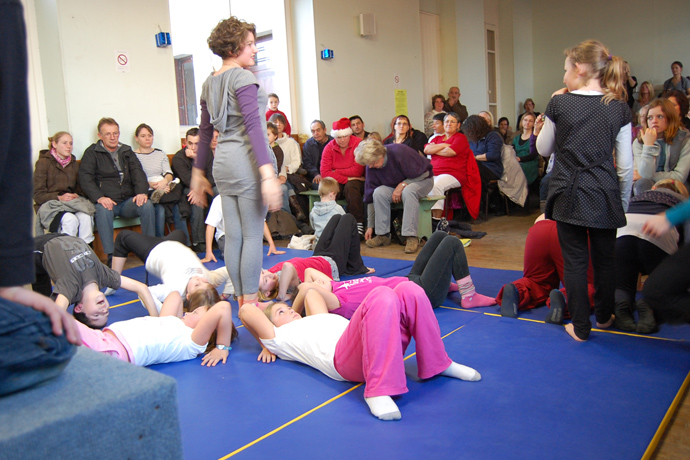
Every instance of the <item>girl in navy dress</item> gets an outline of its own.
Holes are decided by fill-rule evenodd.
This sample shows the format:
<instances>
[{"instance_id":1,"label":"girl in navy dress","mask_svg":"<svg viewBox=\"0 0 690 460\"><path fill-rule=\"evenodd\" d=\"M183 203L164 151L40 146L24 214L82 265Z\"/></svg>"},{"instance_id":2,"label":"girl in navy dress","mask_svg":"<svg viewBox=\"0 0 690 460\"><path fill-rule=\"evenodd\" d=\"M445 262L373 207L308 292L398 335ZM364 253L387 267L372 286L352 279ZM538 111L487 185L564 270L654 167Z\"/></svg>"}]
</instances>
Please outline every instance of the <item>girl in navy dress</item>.
<instances>
[{"instance_id":1,"label":"girl in navy dress","mask_svg":"<svg viewBox=\"0 0 690 460\"><path fill-rule=\"evenodd\" d=\"M566 325L566 331L577 341L585 341L591 332L590 310L587 287L587 271L590 256L594 272L594 303L597 328L608 328L613 322L615 279L615 247L616 229L626 224L625 213L630 195L633 169L631 146L631 114L626 102L624 83L624 60L611 55L606 47L598 41L588 40L566 51L564 83L566 87L554 93L545 113L545 122L537 140L537 148L543 156L557 153L546 206L546 217L557 221L557 228L564 261L564 282L573 323Z\"/></svg>"}]
</instances>

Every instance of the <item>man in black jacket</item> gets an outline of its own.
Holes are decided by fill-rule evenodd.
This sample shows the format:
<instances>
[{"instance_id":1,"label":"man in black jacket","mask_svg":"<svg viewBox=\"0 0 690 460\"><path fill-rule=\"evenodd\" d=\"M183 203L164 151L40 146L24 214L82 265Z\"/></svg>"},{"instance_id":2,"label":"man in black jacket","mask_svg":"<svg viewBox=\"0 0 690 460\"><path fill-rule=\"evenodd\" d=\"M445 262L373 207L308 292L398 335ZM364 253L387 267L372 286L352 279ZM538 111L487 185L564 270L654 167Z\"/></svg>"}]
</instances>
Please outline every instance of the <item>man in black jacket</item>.
<instances>
[{"instance_id":1,"label":"man in black jacket","mask_svg":"<svg viewBox=\"0 0 690 460\"><path fill-rule=\"evenodd\" d=\"M79 172L79 183L85 194L96 206L95 223L105 252L110 262L114 248L114 237L113 221L115 216L132 217L139 217L143 233L150 236L155 236L155 213L153 204L148 201L147 192L149 188L147 178L139 161L130 146L119 143L119 126L113 118L102 118L98 124L98 136L100 140L87 148L82 156Z\"/></svg>"},{"instance_id":2,"label":"man in black jacket","mask_svg":"<svg viewBox=\"0 0 690 460\"><path fill-rule=\"evenodd\" d=\"M186 198L190 190L192 170L200 138L199 129L195 127L190 129L186 132L186 143L185 147L176 152L172 159L171 164L174 175L179 178L184 188L183 192ZM205 221L208 211L208 207L204 208L191 204L191 214L190 218L192 249L196 252L206 252L205 237L206 226ZM206 166L205 176L210 182L215 192L215 186L212 173L213 165L213 156L210 155ZM215 135L213 139L217 139Z\"/></svg>"}]
</instances>

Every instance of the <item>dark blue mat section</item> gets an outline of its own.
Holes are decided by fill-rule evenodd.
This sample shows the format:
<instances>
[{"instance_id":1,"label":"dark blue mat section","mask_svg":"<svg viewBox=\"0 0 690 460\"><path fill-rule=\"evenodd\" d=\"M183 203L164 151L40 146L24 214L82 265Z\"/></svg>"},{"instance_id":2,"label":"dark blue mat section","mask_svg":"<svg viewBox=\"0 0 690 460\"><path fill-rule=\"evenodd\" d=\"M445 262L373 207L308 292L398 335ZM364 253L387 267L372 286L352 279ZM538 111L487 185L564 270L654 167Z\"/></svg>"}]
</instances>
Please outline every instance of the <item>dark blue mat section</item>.
<instances>
[{"instance_id":1,"label":"dark blue mat section","mask_svg":"<svg viewBox=\"0 0 690 460\"><path fill-rule=\"evenodd\" d=\"M436 313L443 335L453 333L443 340L452 359L481 371L484 380L474 383L439 377L422 382L416 380L416 358L406 360L409 393L396 398L404 418L399 422L381 422L371 416L363 399L362 386L296 421L300 416L355 387L352 383L334 381L307 366L279 360L270 365L256 362L260 347L243 327L226 364L210 368L200 367L201 359L150 367L177 379L180 417L186 459L222 458L289 422L293 423L238 453L235 458L293 458L302 460L310 458L564 458L641 458L690 369L690 326L663 327L656 337L676 336L686 340L676 341L594 331L587 343L577 343L568 337L562 327L537 322L547 314L545 306L520 315L535 322L497 317L498 307L467 310L459 309L459 294L452 294ZM479 293L495 295L502 285L521 276L521 272L471 268L472 276ZM367 266L375 267L379 276L405 275L410 269L410 261L364 258ZM111 310L111 322L147 314L138 300ZM287 255L264 257L264 268L291 257L308 256L310 252L289 250ZM113 306L136 299L134 295L121 290L108 299ZM144 281L143 267L127 270L125 275ZM414 342L406 353L414 353ZM206 265L212 269L222 263Z\"/></svg>"}]
</instances>

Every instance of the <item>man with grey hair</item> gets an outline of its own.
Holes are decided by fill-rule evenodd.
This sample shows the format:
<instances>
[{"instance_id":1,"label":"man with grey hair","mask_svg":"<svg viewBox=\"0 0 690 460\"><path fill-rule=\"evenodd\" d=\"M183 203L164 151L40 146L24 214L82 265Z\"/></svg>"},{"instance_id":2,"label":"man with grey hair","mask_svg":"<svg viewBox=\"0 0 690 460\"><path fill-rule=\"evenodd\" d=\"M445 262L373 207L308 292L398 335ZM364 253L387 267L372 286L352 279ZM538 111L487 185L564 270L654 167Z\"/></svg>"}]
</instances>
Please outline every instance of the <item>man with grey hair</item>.
<instances>
[{"instance_id":1,"label":"man with grey hair","mask_svg":"<svg viewBox=\"0 0 690 460\"><path fill-rule=\"evenodd\" d=\"M317 189L322 178L320 172L321 156L326 145L333 139L326 131L325 124L322 120L317 119L311 122L310 128L312 137L307 140L304 145L302 155L302 163L303 167L307 172L307 177L312 183L312 188Z\"/></svg>"},{"instance_id":2,"label":"man with grey hair","mask_svg":"<svg viewBox=\"0 0 690 460\"><path fill-rule=\"evenodd\" d=\"M448 113L453 112L459 115L461 124L468 116L468 112L466 106L460 103L459 99L461 95L460 91L458 87L455 86L450 88L448 94L448 98L444 105L444 111Z\"/></svg>"}]
</instances>

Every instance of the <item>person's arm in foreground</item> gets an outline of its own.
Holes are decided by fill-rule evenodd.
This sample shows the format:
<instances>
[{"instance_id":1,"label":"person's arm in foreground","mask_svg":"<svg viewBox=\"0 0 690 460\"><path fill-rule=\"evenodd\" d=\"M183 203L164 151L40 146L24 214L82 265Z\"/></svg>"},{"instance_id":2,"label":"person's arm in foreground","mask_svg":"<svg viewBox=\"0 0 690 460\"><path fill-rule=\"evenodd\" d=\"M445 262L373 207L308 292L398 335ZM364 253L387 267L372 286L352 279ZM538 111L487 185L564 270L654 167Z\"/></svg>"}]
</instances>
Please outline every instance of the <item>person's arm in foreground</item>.
<instances>
[{"instance_id":1,"label":"person's arm in foreground","mask_svg":"<svg viewBox=\"0 0 690 460\"><path fill-rule=\"evenodd\" d=\"M140 282L124 276L121 276L121 287L126 290L134 292L138 295L142 303L147 310L150 316L158 317L159 314L149 288L144 284Z\"/></svg>"},{"instance_id":2,"label":"person's arm in foreground","mask_svg":"<svg viewBox=\"0 0 690 460\"><path fill-rule=\"evenodd\" d=\"M258 342L262 349L257 360L266 363L274 362L276 358L274 354L267 350L261 341L262 338L268 340L275 338L275 333L273 324L259 308L250 303L246 303L239 309L239 318L247 329Z\"/></svg>"}]
</instances>

